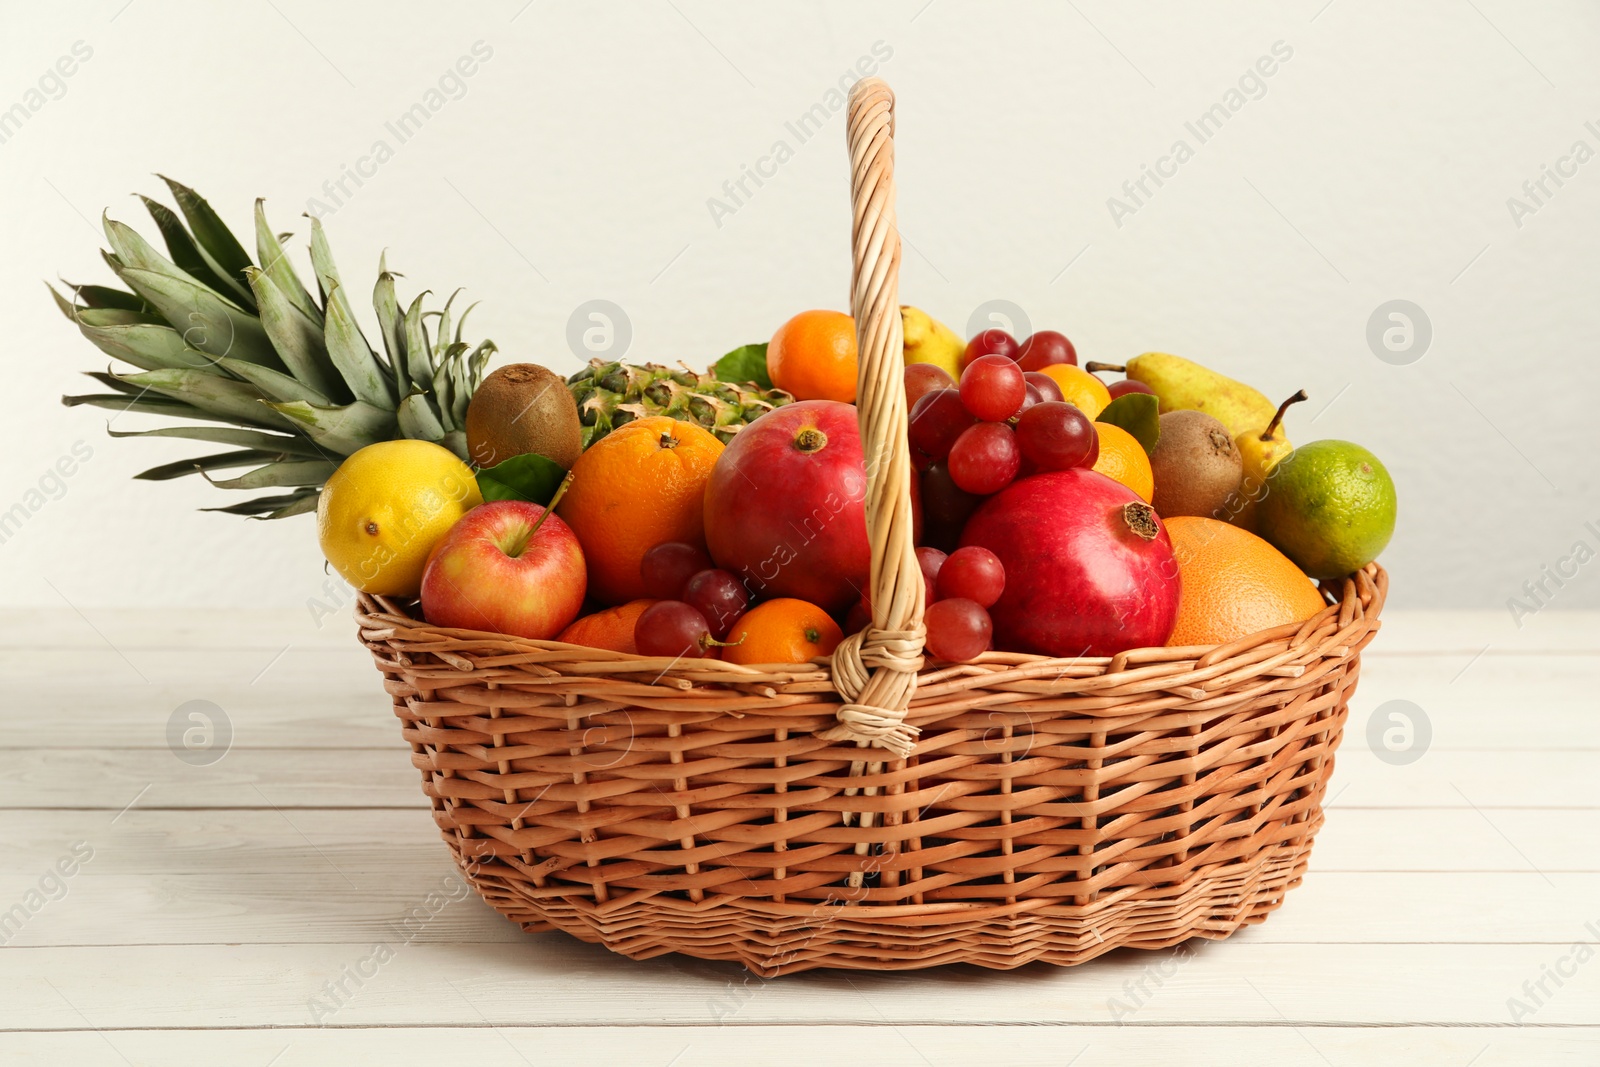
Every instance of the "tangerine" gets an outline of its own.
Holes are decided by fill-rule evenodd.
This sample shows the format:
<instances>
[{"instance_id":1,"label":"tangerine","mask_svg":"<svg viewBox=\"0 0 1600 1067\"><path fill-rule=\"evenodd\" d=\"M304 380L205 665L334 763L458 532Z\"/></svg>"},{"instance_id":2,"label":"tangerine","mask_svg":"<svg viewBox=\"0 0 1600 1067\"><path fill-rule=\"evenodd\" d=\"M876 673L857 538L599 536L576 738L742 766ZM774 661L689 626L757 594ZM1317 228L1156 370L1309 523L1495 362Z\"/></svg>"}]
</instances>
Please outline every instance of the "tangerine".
<instances>
[{"instance_id":1,"label":"tangerine","mask_svg":"<svg viewBox=\"0 0 1600 1067\"><path fill-rule=\"evenodd\" d=\"M728 644L721 649L723 661L744 664L799 663L830 654L843 638L841 628L821 607L795 598L778 598L761 604L742 615L731 629L727 638Z\"/></svg>"},{"instance_id":2,"label":"tangerine","mask_svg":"<svg viewBox=\"0 0 1600 1067\"><path fill-rule=\"evenodd\" d=\"M634 634L639 615L658 601L651 599L638 599L619 606L606 609L583 616L573 622L556 637L557 641L638 655Z\"/></svg>"},{"instance_id":3,"label":"tangerine","mask_svg":"<svg viewBox=\"0 0 1600 1067\"><path fill-rule=\"evenodd\" d=\"M829 400L854 403L857 395L858 373L858 355L854 321L850 315L830 310L810 310L799 313L778 328L770 341L767 352L768 373L773 385L790 393L798 400Z\"/></svg>"},{"instance_id":4,"label":"tangerine","mask_svg":"<svg viewBox=\"0 0 1600 1067\"><path fill-rule=\"evenodd\" d=\"M1055 381L1062 391L1064 400L1075 405L1093 421L1112 400L1107 388L1099 378L1075 365L1064 363L1056 363L1039 368L1039 372L1047 375Z\"/></svg>"},{"instance_id":5,"label":"tangerine","mask_svg":"<svg viewBox=\"0 0 1600 1067\"><path fill-rule=\"evenodd\" d=\"M665 541L681 541L704 548L703 498L708 478L724 446L710 431L663 415L634 420L611 432L584 451L572 468L573 481L556 510L577 535L588 565L589 593L602 604L616 605L643 598L646 593L640 565L647 550Z\"/></svg>"},{"instance_id":6,"label":"tangerine","mask_svg":"<svg viewBox=\"0 0 1600 1067\"><path fill-rule=\"evenodd\" d=\"M1099 455L1092 468L1129 488L1148 503L1153 497L1154 482L1152 466L1142 445L1128 431L1112 424L1095 422L1094 427L1099 437Z\"/></svg>"},{"instance_id":7,"label":"tangerine","mask_svg":"<svg viewBox=\"0 0 1600 1067\"><path fill-rule=\"evenodd\" d=\"M1223 644L1272 627L1305 621L1324 607L1323 595L1294 563L1256 534L1208 517L1176 516L1164 521L1179 571L1181 589L1176 623L1168 646Z\"/></svg>"}]
</instances>

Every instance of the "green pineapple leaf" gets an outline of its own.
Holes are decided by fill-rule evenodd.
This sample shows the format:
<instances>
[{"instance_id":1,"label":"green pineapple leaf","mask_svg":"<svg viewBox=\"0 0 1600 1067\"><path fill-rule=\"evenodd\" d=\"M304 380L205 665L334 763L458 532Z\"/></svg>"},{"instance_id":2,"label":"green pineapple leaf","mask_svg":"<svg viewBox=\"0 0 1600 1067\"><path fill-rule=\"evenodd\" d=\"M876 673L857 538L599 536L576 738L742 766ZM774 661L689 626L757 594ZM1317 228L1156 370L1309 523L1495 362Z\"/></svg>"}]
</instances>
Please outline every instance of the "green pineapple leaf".
<instances>
[{"instance_id":1,"label":"green pineapple leaf","mask_svg":"<svg viewBox=\"0 0 1600 1067\"><path fill-rule=\"evenodd\" d=\"M256 450L240 450L175 461L153 467L134 475L135 479L156 481L169 480L206 471L256 465L276 459L276 453Z\"/></svg>"},{"instance_id":2,"label":"green pineapple leaf","mask_svg":"<svg viewBox=\"0 0 1600 1067\"><path fill-rule=\"evenodd\" d=\"M253 308L253 299L244 272L251 264L248 255L233 234L208 203L193 190L163 175L158 175L169 187L194 236L194 246L215 275L223 280L231 291L241 299L245 306Z\"/></svg>"}]
</instances>

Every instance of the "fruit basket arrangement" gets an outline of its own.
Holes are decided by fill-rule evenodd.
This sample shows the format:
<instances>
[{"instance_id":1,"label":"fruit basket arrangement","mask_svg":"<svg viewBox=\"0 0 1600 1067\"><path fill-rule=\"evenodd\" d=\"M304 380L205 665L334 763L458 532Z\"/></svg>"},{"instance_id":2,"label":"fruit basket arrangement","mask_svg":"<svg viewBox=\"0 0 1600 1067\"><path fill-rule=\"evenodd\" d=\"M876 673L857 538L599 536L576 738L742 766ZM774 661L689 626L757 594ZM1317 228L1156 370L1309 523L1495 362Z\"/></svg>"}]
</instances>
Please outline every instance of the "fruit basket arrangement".
<instances>
[{"instance_id":1,"label":"fruit basket arrangement","mask_svg":"<svg viewBox=\"0 0 1600 1067\"><path fill-rule=\"evenodd\" d=\"M596 362L565 382L532 363L483 374L493 344L469 347L450 311L401 310L387 268L374 290L384 355L363 338L318 225L311 236L318 300L300 284L257 204L258 269L200 198L174 183L184 220L151 201L170 259L112 222L110 264L134 292L79 285L61 307L90 339L143 373L94 375L114 390L78 402L209 421L144 432L225 443L238 450L152 470L149 478L251 466L219 486L285 490L226 510L268 518L316 510L324 554L360 592L357 616L446 843L482 898L529 931L557 929L639 959L670 952L739 962L764 977L822 967L878 969L1080 963L1118 947L1154 949L1259 923L1303 877L1364 647L1375 634L1388 580L1375 559L1394 527L1393 487L1377 457L1343 441L1289 448L1282 404L1186 360L1156 353L1084 368L1061 333L957 335L899 299L891 92L870 78L850 94L847 129L853 206L851 312L802 312L764 345L736 349L708 371ZM1091 371L1127 374L1109 388Z\"/></svg>"}]
</instances>

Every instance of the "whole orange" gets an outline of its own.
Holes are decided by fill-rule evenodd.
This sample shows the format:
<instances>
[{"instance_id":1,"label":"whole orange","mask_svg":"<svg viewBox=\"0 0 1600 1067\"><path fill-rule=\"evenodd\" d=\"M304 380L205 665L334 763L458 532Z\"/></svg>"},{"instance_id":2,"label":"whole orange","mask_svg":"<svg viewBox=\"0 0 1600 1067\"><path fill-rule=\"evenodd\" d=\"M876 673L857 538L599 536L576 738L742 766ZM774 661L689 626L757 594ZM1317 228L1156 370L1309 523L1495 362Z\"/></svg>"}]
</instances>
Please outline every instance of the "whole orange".
<instances>
[{"instance_id":1,"label":"whole orange","mask_svg":"<svg viewBox=\"0 0 1600 1067\"><path fill-rule=\"evenodd\" d=\"M646 609L658 601L650 599L640 599L580 617L559 634L556 640L568 643L632 654L638 654L634 634L638 618Z\"/></svg>"},{"instance_id":2,"label":"whole orange","mask_svg":"<svg viewBox=\"0 0 1600 1067\"><path fill-rule=\"evenodd\" d=\"M850 315L830 310L809 310L798 314L779 327L770 341L767 352L768 373L775 387L788 391L798 400L830 400L855 403L858 382L858 356L854 320Z\"/></svg>"},{"instance_id":3,"label":"whole orange","mask_svg":"<svg viewBox=\"0 0 1600 1067\"><path fill-rule=\"evenodd\" d=\"M837 623L821 608L805 601L791 598L779 598L762 603L744 614L734 625L726 640L733 643L722 648L722 659L729 662L746 664L799 663L830 654L844 637Z\"/></svg>"},{"instance_id":4,"label":"whole orange","mask_svg":"<svg viewBox=\"0 0 1600 1067\"><path fill-rule=\"evenodd\" d=\"M1098 377L1072 364L1061 363L1046 366L1040 371L1053 379L1060 388L1066 401L1075 405L1093 421L1112 400L1107 388Z\"/></svg>"},{"instance_id":5,"label":"whole orange","mask_svg":"<svg viewBox=\"0 0 1600 1067\"><path fill-rule=\"evenodd\" d=\"M1092 469L1121 483L1136 493L1148 503L1152 498L1154 485L1153 471L1147 454L1136 438L1117 425L1095 422L1094 428L1099 436L1099 456Z\"/></svg>"},{"instance_id":6,"label":"whole orange","mask_svg":"<svg viewBox=\"0 0 1600 1067\"><path fill-rule=\"evenodd\" d=\"M1213 645L1229 642L1272 627L1305 621L1324 607L1321 593L1295 564L1260 537L1225 522L1205 517L1177 516L1164 521L1179 569L1181 587L1177 622L1167 645Z\"/></svg>"},{"instance_id":7,"label":"whole orange","mask_svg":"<svg viewBox=\"0 0 1600 1067\"><path fill-rule=\"evenodd\" d=\"M629 422L605 436L582 453L572 469L573 480L556 512L574 530L582 546L588 567L589 594L603 604L616 605L641 598L646 594L639 566L646 551L664 541L682 541L704 546L703 500L706 482L724 446L712 433L694 424L659 415Z\"/></svg>"}]
</instances>

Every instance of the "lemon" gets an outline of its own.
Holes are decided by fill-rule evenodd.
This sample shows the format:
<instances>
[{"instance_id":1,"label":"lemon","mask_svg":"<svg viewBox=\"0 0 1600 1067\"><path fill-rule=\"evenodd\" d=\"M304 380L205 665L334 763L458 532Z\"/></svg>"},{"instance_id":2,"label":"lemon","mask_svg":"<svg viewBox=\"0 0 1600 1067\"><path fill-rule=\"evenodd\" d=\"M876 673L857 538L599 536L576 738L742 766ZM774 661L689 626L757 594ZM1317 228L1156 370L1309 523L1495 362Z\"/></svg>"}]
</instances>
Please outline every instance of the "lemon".
<instances>
[{"instance_id":1,"label":"lemon","mask_svg":"<svg viewBox=\"0 0 1600 1067\"><path fill-rule=\"evenodd\" d=\"M327 481L318 503L318 535L322 552L337 572L356 589L378 595L408 597L418 593L429 552L459 518L483 501L472 470L450 450L425 440L400 439L371 444L350 455Z\"/></svg>"},{"instance_id":2,"label":"lemon","mask_svg":"<svg viewBox=\"0 0 1600 1067\"><path fill-rule=\"evenodd\" d=\"M1333 579L1352 573L1378 557L1394 533L1397 509L1395 486L1385 466L1368 450L1354 443L1336 440L1320 440L1295 448L1268 473L1267 490L1258 507L1261 534L1313 579Z\"/></svg>"}]
</instances>

